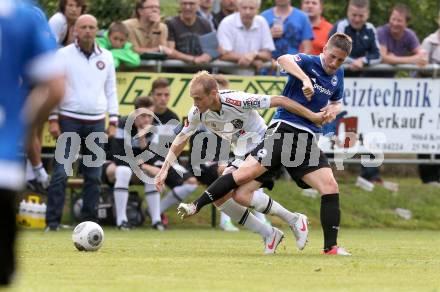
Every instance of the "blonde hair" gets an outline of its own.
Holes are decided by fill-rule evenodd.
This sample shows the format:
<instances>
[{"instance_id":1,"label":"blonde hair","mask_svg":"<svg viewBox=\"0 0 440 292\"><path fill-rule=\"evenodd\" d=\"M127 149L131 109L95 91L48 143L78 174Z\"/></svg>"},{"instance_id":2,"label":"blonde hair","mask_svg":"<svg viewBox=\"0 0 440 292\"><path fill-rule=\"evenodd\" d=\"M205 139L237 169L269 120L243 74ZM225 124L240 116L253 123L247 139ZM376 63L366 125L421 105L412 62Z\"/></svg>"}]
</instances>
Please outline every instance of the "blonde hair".
<instances>
[{"instance_id":1,"label":"blonde hair","mask_svg":"<svg viewBox=\"0 0 440 292\"><path fill-rule=\"evenodd\" d=\"M219 89L227 89L229 86L229 80L224 76L226 75L218 74L213 75L213 76L216 81L218 85Z\"/></svg>"},{"instance_id":2,"label":"blonde hair","mask_svg":"<svg viewBox=\"0 0 440 292\"><path fill-rule=\"evenodd\" d=\"M252 3L256 4L257 7L261 7L261 0L238 0L237 2L237 6L239 6L244 2L254 2Z\"/></svg>"},{"instance_id":3,"label":"blonde hair","mask_svg":"<svg viewBox=\"0 0 440 292\"><path fill-rule=\"evenodd\" d=\"M190 91L192 91L194 87L199 85L203 87L203 92L208 95L210 94L212 90L218 90L218 85L216 80L210 73L205 70L203 70L195 74L191 81L189 85Z\"/></svg>"}]
</instances>

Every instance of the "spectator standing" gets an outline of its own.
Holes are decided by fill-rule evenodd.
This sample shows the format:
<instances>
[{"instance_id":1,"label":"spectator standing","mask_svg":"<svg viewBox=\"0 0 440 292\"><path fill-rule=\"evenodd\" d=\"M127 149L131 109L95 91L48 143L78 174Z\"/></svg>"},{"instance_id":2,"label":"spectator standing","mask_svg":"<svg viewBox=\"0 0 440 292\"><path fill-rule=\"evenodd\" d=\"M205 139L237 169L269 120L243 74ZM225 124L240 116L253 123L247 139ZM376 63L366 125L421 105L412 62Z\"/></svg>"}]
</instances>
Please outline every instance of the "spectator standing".
<instances>
[{"instance_id":1,"label":"spectator standing","mask_svg":"<svg viewBox=\"0 0 440 292\"><path fill-rule=\"evenodd\" d=\"M290 0L275 0L275 7L265 10L261 15L265 18L271 29L271 33L275 43L276 50L272 52L272 56L275 60L280 56L286 54L295 54L299 52L300 45L303 49L304 53L308 54L311 52L313 36L312 26L311 25L308 16L302 11L294 7L290 4Z\"/></svg>"},{"instance_id":2,"label":"spectator standing","mask_svg":"<svg viewBox=\"0 0 440 292\"><path fill-rule=\"evenodd\" d=\"M214 31L216 30L218 25L215 20L213 12L212 13L213 0L200 0L200 7L198 11L197 10L197 15L208 21L211 27L212 31Z\"/></svg>"},{"instance_id":3,"label":"spectator standing","mask_svg":"<svg viewBox=\"0 0 440 292\"><path fill-rule=\"evenodd\" d=\"M370 7L369 0L350 0L347 9L347 18L339 21L336 23L330 33L332 35L337 32L345 33L352 38L353 44L353 48L349 57L346 61L349 65L350 72L345 72L345 76L359 76L361 75L358 71L362 70L365 66L377 64L381 63L381 59L378 40L375 26L368 22Z\"/></svg>"},{"instance_id":4,"label":"spectator standing","mask_svg":"<svg viewBox=\"0 0 440 292\"><path fill-rule=\"evenodd\" d=\"M437 22L439 29L425 38L422 42L421 48L425 51L428 58L428 62L431 64L440 64L440 12L439 10ZM420 177L423 183L429 184L440 188L440 165L426 164L420 164L419 167L419 171ZM424 159L428 159L430 155L419 155L418 158ZM436 154L436 159L440 159L440 155Z\"/></svg>"},{"instance_id":5,"label":"spectator standing","mask_svg":"<svg viewBox=\"0 0 440 292\"><path fill-rule=\"evenodd\" d=\"M257 72L265 61L271 61L271 52L275 50L274 42L273 42L269 26L263 17L257 14L261 4L261 0L238 0L238 12L224 18L219 27L217 34L221 55L220 59L237 63L241 67L247 69L238 69L228 70L228 73L243 75L253 75L256 71L245 67L254 66Z\"/></svg>"},{"instance_id":6,"label":"spectator standing","mask_svg":"<svg viewBox=\"0 0 440 292\"><path fill-rule=\"evenodd\" d=\"M169 46L174 50L170 58L181 60L188 63L197 64L202 64L210 62L212 58L208 53L204 53L200 44L199 37L212 32L209 22L197 15L197 11L199 10L199 0L179 0L180 10L180 14L172 18L166 22L169 31L168 42Z\"/></svg>"},{"instance_id":7,"label":"spectator standing","mask_svg":"<svg viewBox=\"0 0 440 292\"><path fill-rule=\"evenodd\" d=\"M388 24L382 26L377 29L378 38L380 45L380 50L383 63L394 65L399 64L414 64L420 66L425 66L428 61L426 53L420 46L419 40L415 32L407 27L408 23L411 19L410 9L405 4L396 4L392 9L389 19Z\"/></svg>"},{"instance_id":8,"label":"spectator standing","mask_svg":"<svg viewBox=\"0 0 440 292\"><path fill-rule=\"evenodd\" d=\"M328 39L331 30L333 25L326 20L322 15L324 6L324 0L301 0L301 8L308 16L312 26L314 38L312 42L312 46L310 54L315 55L322 53L324 47ZM304 49L301 50L304 51Z\"/></svg>"},{"instance_id":9,"label":"spectator standing","mask_svg":"<svg viewBox=\"0 0 440 292\"><path fill-rule=\"evenodd\" d=\"M74 42L75 38L74 33L74 26L76 21L78 17L84 13L86 9L86 5L85 0L59 0L59 12L55 13L49 20L49 25L54 33L58 46L61 47L66 46Z\"/></svg>"},{"instance_id":10,"label":"spectator standing","mask_svg":"<svg viewBox=\"0 0 440 292\"><path fill-rule=\"evenodd\" d=\"M160 52L169 55L173 52L167 47L168 29L166 25L160 21L160 5L159 0L137 0L135 8L135 18L128 19L123 22L129 32L129 40L133 45L134 51L140 54L149 53L155 53Z\"/></svg>"},{"instance_id":11,"label":"spectator standing","mask_svg":"<svg viewBox=\"0 0 440 292\"><path fill-rule=\"evenodd\" d=\"M221 0L220 5L220 10L218 13L214 14L214 17L217 24L217 28L225 17L234 13L237 12L237 0Z\"/></svg>"},{"instance_id":12,"label":"spectator standing","mask_svg":"<svg viewBox=\"0 0 440 292\"><path fill-rule=\"evenodd\" d=\"M68 139L66 143L56 143L56 153L64 153L64 159L68 158L71 153L79 153L79 147L90 134L104 133L106 112L109 114L109 124L107 132L110 137L115 135L118 112L118 103L116 89L115 69L112 56L110 52L96 45L95 41L96 33L98 28L96 19L91 15L82 15L77 20L75 26L76 39L75 43L59 50L58 55L66 72L66 91L62 102L57 110L49 118L49 132L56 138L62 133L71 132L76 133L81 139L81 143L75 143L74 139ZM56 159L48 192L48 200L46 216L46 231L55 231L59 229L64 205L67 176L65 166ZM82 169L84 174L83 205L81 211L81 219L97 221L97 207L100 191L101 166L95 167L83 165ZM95 154L87 147L83 147L83 154L92 155L93 162L99 164ZM93 141L97 147L102 148L102 143L97 137Z\"/></svg>"},{"instance_id":13,"label":"spectator standing","mask_svg":"<svg viewBox=\"0 0 440 292\"><path fill-rule=\"evenodd\" d=\"M99 46L108 50L112 53L115 67L117 69L121 64L125 67L138 67L140 64L140 55L133 51L133 45L129 42L127 40L129 34L128 30L124 24L120 22L113 22L105 33L102 37L97 38L97 43Z\"/></svg>"}]
</instances>

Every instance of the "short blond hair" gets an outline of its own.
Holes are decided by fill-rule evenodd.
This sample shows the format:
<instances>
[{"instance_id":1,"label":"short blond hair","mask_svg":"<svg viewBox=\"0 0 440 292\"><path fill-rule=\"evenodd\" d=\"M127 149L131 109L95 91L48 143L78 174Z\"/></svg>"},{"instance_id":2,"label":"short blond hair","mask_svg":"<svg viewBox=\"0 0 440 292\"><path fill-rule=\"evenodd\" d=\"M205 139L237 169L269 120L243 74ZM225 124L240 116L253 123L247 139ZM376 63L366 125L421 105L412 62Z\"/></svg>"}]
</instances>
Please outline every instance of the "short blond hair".
<instances>
[{"instance_id":1,"label":"short blond hair","mask_svg":"<svg viewBox=\"0 0 440 292\"><path fill-rule=\"evenodd\" d=\"M197 73L196 73L189 84L190 92L193 90L194 86L202 86L203 91L206 95L210 94L212 90L218 90L218 85L216 80L208 71L204 70Z\"/></svg>"},{"instance_id":2,"label":"short blond hair","mask_svg":"<svg viewBox=\"0 0 440 292\"><path fill-rule=\"evenodd\" d=\"M218 85L219 89L227 89L229 86L229 81L226 77L225 75L221 74L216 74L212 76L215 78L215 79Z\"/></svg>"}]
</instances>

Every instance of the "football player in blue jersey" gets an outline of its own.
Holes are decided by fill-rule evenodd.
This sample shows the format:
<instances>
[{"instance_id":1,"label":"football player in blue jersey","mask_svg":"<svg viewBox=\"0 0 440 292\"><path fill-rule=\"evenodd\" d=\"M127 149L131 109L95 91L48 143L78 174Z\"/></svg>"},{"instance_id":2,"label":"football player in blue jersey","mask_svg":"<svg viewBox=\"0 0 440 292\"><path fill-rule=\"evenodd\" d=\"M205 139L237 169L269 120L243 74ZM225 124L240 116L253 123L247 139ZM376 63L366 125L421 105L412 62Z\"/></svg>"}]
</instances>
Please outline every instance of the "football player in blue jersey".
<instances>
[{"instance_id":1,"label":"football player in blue jersey","mask_svg":"<svg viewBox=\"0 0 440 292\"><path fill-rule=\"evenodd\" d=\"M16 192L23 188L24 178L24 171L21 146L28 130L33 131L46 120L49 113L61 99L64 91L64 85L62 73L53 57L52 45L48 41L41 33L43 24L35 16L34 7L21 1L2 0L0 7L0 134L0 263L0 286L10 284L15 266L14 248L16 235L15 210L15 202ZM28 89L23 87L31 84L45 86L48 91L48 97L42 101L34 104L33 108L23 113L23 109Z\"/></svg>"},{"instance_id":2,"label":"football player in blue jersey","mask_svg":"<svg viewBox=\"0 0 440 292\"><path fill-rule=\"evenodd\" d=\"M198 199L191 203L179 205L179 211L185 216L190 216L198 212L203 206L219 199L234 189L244 188L246 184L255 183L254 179L262 175L266 172L272 173L284 166L294 181L302 188L313 188L319 191L321 195L321 209L320 213L321 223L324 235L324 254L351 255L343 248L337 246L337 238L340 222L339 189L325 154L317 146L317 134L321 132L321 127L302 117L279 107L268 129L267 129L264 140L257 146L236 171L222 176L215 181ZM323 124L331 122L341 110L340 100L343 96L344 86L343 79L344 75L342 65L351 51L352 45L352 39L343 33L337 33L329 39L321 55L317 56L303 54L291 55L284 55L278 58L278 63L288 75L288 80L282 94L301 104L314 112L324 112ZM233 198L240 202L240 198ZM267 207L270 208L270 200Z\"/></svg>"}]
</instances>

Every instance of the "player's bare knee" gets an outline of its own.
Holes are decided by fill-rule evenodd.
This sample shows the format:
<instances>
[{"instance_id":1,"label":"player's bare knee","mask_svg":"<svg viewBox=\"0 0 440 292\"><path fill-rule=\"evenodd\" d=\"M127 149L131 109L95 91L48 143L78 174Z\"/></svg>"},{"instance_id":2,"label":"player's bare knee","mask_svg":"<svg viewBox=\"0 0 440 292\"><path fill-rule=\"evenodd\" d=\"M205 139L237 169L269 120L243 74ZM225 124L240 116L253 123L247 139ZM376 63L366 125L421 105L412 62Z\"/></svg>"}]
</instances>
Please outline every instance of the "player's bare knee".
<instances>
[{"instance_id":1,"label":"player's bare knee","mask_svg":"<svg viewBox=\"0 0 440 292\"><path fill-rule=\"evenodd\" d=\"M245 204L246 203L248 199L247 196L247 192L237 189L234 193L233 196L234 201L235 201L241 205Z\"/></svg>"},{"instance_id":2,"label":"player's bare knee","mask_svg":"<svg viewBox=\"0 0 440 292\"><path fill-rule=\"evenodd\" d=\"M334 194L339 193L339 188L338 184L334 178L330 178L332 179L327 179L322 182L321 186L321 190L317 190L322 194Z\"/></svg>"}]
</instances>

